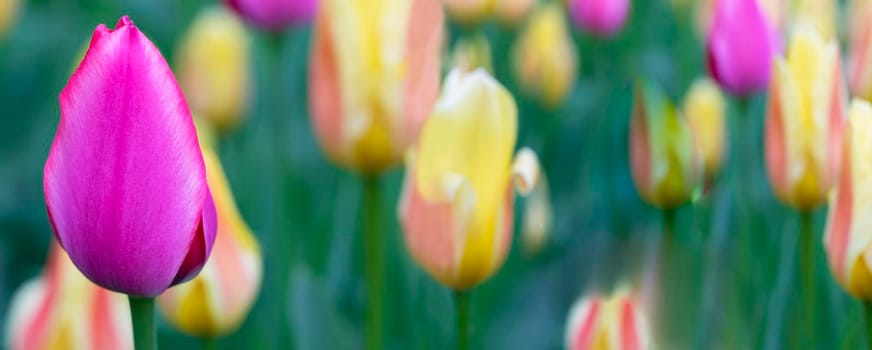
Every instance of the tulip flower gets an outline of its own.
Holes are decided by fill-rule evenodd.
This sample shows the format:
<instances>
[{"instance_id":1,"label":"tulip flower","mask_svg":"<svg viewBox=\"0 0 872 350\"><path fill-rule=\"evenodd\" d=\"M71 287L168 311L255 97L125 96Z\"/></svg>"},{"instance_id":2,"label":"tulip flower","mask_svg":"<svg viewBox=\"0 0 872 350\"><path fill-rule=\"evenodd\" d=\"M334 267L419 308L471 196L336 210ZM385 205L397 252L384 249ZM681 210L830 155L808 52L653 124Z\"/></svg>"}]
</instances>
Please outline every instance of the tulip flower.
<instances>
[{"instance_id":1,"label":"tulip flower","mask_svg":"<svg viewBox=\"0 0 872 350\"><path fill-rule=\"evenodd\" d=\"M630 156L632 176L637 190L641 197L650 204L661 209L674 209L690 199L700 187L702 178L702 160L695 144L693 132L687 122L681 117L672 104L656 86L646 81L641 81L637 86L630 126Z\"/></svg>"},{"instance_id":2,"label":"tulip flower","mask_svg":"<svg viewBox=\"0 0 872 350\"><path fill-rule=\"evenodd\" d=\"M58 245L52 243L46 268L41 275L25 283L13 296L10 303L10 311L7 319L6 346L12 350L57 349L83 350L92 349L133 349L133 339L130 330L130 317L126 297L101 288L88 281L74 266L67 255Z\"/></svg>"},{"instance_id":3,"label":"tulip flower","mask_svg":"<svg viewBox=\"0 0 872 350\"><path fill-rule=\"evenodd\" d=\"M491 276L504 261L511 242L513 219L512 182L521 193L526 194L538 180L538 162L534 153L527 148L519 151L512 162L517 134L517 110L514 100L508 91L482 69L470 72L453 69L446 78L443 90L431 116L424 125L416 148L410 152L399 211L406 244L412 256L430 275L443 284L455 290L467 290Z\"/></svg>"},{"instance_id":4,"label":"tulip flower","mask_svg":"<svg viewBox=\"0 0 872 350\"><path fill-rule=\"evenodd\" d=\"M595 296L580 300L573 305L567 323L565 338L565 348L569 350L640 350L649 349L651 345L644 316L634 300L625 294L618 294L607 299Z\"/></svg>"},{"instance_id":5,"label":"tulip flower","mask_svg":"<svg viewBox=\"0 0 872 350\"><path fill-rule=\"evenodd\" d=\"M225 0L225 4L231 8L247 22L261 29L268 31L280 31L289 26L300 24L307 23L314 17L319 5L317 0Z\"/></svg>"},{"instance_id":6,"label":"tulip flower","mask_svg":"<svg viewBox=\"0 0 872 350\"><path fill-rule=\"evenodd\" d=\"M701 78L694 82L685 97L682 110L695 136L695 140L703 158L705 175L709 180L717 174L721 167L726 141L725 132L726 102L723 95L717 85L707 78Z\"/></svg>"},{"instance_id":7,"label":"tulip flower","mask_svg":"<svg viewBox=\"0 0 872 350\"><path fill-rule=\"evenodd\" d=\"M787 17L788 3L784 0L756 0L760 7L768 23L771 23L775 28L779 29L783 28ZM696 3L696 29L702 38L707 38L712 26L715 13L715 5L718 0L697 0Z\"/></svg>"},{"instance_id":8,"label":"tulip flower","mask_svg":"<svg viewBox=\"0 0 872 350\"><path fill-rule=\"evenodd\" d=\"M713 26L707 37L707 48L708 66L710 74L726 91L732 94L742 96L765 89L770 80L772 59L780 52L780 40L775 26L764 14L757 0L720 0L716 2Z\"/></svg>"},{"instance_id":9,"label":"tulip flower","mask_svg":"<svg viewBox=\"0 0 872 350\"><path fill-rule=\"evenodd\" d=\"M243 25L235 16L223 7L211 7L199 14L179 46L179 59L177 65L180 85L184 91L193 113L212 122L221 131L225 132L234 128L246 112L249 100L250 58L249 59L250 41Z\"/></svg>"},{"instance_id":10,"label":"tulip flower","mask_svg":"<svg viewBox=\"0 0 872 350\"><path fill-rule=\"evenodd\" d=\"M154 297L173 285L189 280L197 274L209 256L215 235L215 210L207 185L204 164L190 112L170 69L158 50L128 17L123 17L113 31L102 25L96 28L87 55L60 94L60 121L44 170L44 191L49 216L57 238L73 262L88 279L105 288L135 296Z\"/></svg>"},{"instance_id":11,"label":"tulip flower","mask_svg":"<svg viewBox=\"0 0 872 350\"><path fill-rule=\"evenodd\" d=\"M466 36L458 38L454 46L453 55L453 61L455 66L465 71L472 71L478 68L482 68L492 73L492 57L490 45L486 36L482 34L477 34L472 36Z\"/></svg>"},{"instance_id":12,"label":"tulip flower","mask_svg":"<svg viewBox=\"0 0 872 350\"><path fill-rule=\"evenodd\" d=\"M498 19L503 25L514 25L522 22L535 6L536 0L499 0L496 4L495 12Z\"/></svg>"},{"instance_id":13,"label":"tulip flower","mask_svg":"<svg viewBox=\"0 0 872 350\"><path fill-rule=\"evenodd\" d=\"M872 32L872 1L863 0L861 1L853 1L851 9L851 18L848 36L850 44L849 49L850 54L848 64L848 74L851 92L855 96L868 100L872 100L872 65Z\"/></svg>"},{"instance_id":14,"label":"tulip flower","mask_svg":"<svg viewBox=\"0 0 872 350\"><path fill-rule=\"evenodd\" d=\"M494 17L501 21L502 24L509 25L520 23L535 5L535 0L442 0L449 15L454 20L465 25L475 25Z\"/></svg>"},{"instance_id":15,"label":"tulip flower","mask_svg":"<svg viewBox=\"0 0 872 350\"><path fill-rule=\"evenodd\" d=\"M513 51L513 60L515 72L521 86L526 93L537 98L546 108L553 109L562 105L572 88L575 81L578 62L575 45L571 38L562 10L555 4L543 6L534 13L518 40Z\"/></svg>"},{"instance_id":16,"label":"tulip flower","mask_svg":"<svg viewBox=\"0 0 872 350\"><path fill-rule=\"evenodd\" d=\"M846 124L841 145L841 171L833 195L831 195L824 242L830 268L835 279L849 294L866 301L872 300L872 221L865 219L872 203L865 194L872 190L872 145L869 138L872 133L872 107L867 101L855 100L850 107L850 116Z\"/></svg>"},{"instance_id":17,"label":"tulip flower","mask_svg":"<svg viewBox=\"0 0 872 350\"><path fill-rule=\"evenodd\" d=\"M597 36L605 37L609 37L613 36L622 29L629 13L631 4L629 0L569 0L569 6L571 17L575 24L584 30L588 31Z\"/></svg>"},{"instance_id":18,"label":"tulip flower","mask_svg":"<svg viewBox=\"0 0 872 350\"><path fill-rule=\"evenodd\" d=\"M534 256L540 252L547 244L553 225L553 217L550 193L548 183L544 174L540 174L539 181L528 196L523 215L522 227L521 232L524 251L530 256Z\"/></svg>"},{"instance_id":19,"label":"tulip flower","mask_svg":"<svg viewBox=\"0 0 872 350\"><path fill-rule=\"evenodd\" d=\"M787 58L777 60L771 85L766 125L765 140L766 163L770 182L780 200L803 211L811 210L824 202L828 192L836 180L839 160L838 154L846 103L837 42L833 39L826 43L813 27L804 26L798 28L791 41Z\"/></svg>"},{"instance_id":20,"label":"tulip flower","mask_svg":"<svg viewBox=\"0 0 872 350\"><path fill-rule=\"evenodd\" d=\"M421 125L431 111L439 90L440 54L443 18L440 2L433 0L405 0L394 6L377 6L372 2L354 2L349 4L338 0L327 0L322 3L315 29L310 67L309 90L312 123L321 146L334 161L343 166L368 174L377 174L399 163L408 146L415 140Z\"/></svg>"},{"instance_id":21,"label":"tulip flower","mask_svg":"<svg viewBox=\"0 0 872 350\"><path fill-rule=\"evenodd\" d=\"M0 38L2 38L7 31L12 25L16 19L19 10L20 4L20 0L0 0Z\"/></svg>"},{"instance_id":22,"label":"tulip flower","mask_svg":"<svg viewBox=\"0 0 872 350\"><path fill-rule=\"evenodd\" d=\"M199 336L213 337L226 334L235 330L245 318L257 296L260 286L263 267L259 246L235 205L230 188L222 170L217 154L210 149L204 147L203 151L209 185L215 200L218 221L217 226L218 231L212 256L199 275L189 282L171 288L158 298L160 309L173 326L186 333Z\"/></svg>"}]
</instances>

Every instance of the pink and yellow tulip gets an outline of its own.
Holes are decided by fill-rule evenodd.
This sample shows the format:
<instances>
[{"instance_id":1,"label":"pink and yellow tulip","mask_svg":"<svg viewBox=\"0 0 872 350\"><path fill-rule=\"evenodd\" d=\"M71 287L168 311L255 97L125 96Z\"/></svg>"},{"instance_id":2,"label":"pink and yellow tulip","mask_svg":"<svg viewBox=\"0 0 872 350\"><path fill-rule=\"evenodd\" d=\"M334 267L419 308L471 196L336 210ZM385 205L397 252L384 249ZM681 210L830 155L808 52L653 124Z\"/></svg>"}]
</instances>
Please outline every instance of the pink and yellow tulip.
<instances>
[{"instance_id":1,"label":"pink and yellow tulip","mask_svg":"<svg viewBox=\"0 0 872 350\"><path fill-rule=\"evenodd\" d=\"M439 90L440 56L443 16L440 2L436 0L400 0L358 1L327 0L322 2L314 33L309 78L309 93L312 121L317 138L328 156L338 164L365 173L379 173L399 163L408 146L416 139L421 125L430 113Z\"/></svg>"},{"instance_id":2,"label":"pink and yellow tulip","mask_svg":"<svg viewBox=\"0 0 872 350\"><path fill-rule=\"evenodd\" d=\"M872 1L866 0L858 0L852 2L851 13L851 18L848 35L850 45L849 50L848 73L850 88L852 95L866 100L872 100Z\"/></svg>"},{"instance_id":3,"label":"pink and yellow tulip","mask_svg":"<svg viewBox=\"0 0 872 350\"><path fill-rule=\"evenodd\" d=\"M528 192L538 179L538 162L534 153L528 149L523 149L513 156L517 134L517 109L513 98L507 90L482 69L467 73L455 68L446 78L442 93L422 131L416 147L410 152L399 210L400 219L407 247L412 256L430 275L443 284L455 290L465 290L473 287L493 274L502 264L510 247L513 222L513 184L522 193Z\"/></svg>"},{"instance_id":4,"label":"pink and yellow tulip","mask_svg":"<svg viewBox=\"0 0 872 350\"><path fill-rule=\"evenodd\" d=\"M578 301L572 307L567 323L565 335L565 349L572 350L640 350L649 349L651 345L645 318L636 303L629 295L620 293L607 299L596 296L588 297Z\"/></svg>"},{"instance_id":5,"label":"pink and yellow tulip","mask_svg":"<svg viewBox=\"0 0 872 350\"><path fill-rule=\"evenodd\" d=\"M845 116L846 96L837 43L833 40L826 41L810 26L798 27L791 41L787 57L776 61L771 85L766 124L765 143L766 164L770 181L775 193L783 202L803 211L811 210L824 202L837 177L839 166L839 148Z\"/></svg>"},{"instance_id":6,"label":"pink and yellow tulip","mask_svg":"<svg viewBox=\"0 0 872 350\"><path fill-rule=\"evenodd\" d=\"M192 279L207 261L215 236L215 210L207 183L205 170L197 136L187 104L168 65L158 50L128 17L123 17L113 31L102 25L96 27L88 52L60 95L60 122L45 165L43 183L48 213L58 241L85 277L104 288L136 296L156 296L171 286Z\"/></svg>"}]
</instances>

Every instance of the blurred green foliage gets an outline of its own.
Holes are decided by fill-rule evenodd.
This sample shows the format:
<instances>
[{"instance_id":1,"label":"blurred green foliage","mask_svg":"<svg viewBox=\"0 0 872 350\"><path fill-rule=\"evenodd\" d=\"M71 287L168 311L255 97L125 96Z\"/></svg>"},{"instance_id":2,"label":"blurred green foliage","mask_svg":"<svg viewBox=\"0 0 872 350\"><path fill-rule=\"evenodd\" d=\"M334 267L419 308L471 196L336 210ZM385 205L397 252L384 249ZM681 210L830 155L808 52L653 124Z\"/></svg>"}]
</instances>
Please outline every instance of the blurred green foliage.
<instances>
[{"instance_id":1,"label":"blurred green foliage","mask_svg":"<svg viewBox=\"0 0 872 350\"><path fill-rule=\"evenodd\" d=\"M730 103L730 151L723 174L699 200L677 210L675 244L665 262L658 259L663 224L661 213L641 202L634 190L628 167L627 139L633 79L644 74L661 84L674 100L681 97L693 79L704 74L704 50L687 13L673 11L666 1L636 0L627 26L614 40L603 41L575 32L581 63L577 83L563 109L548 112L518 93L521 123L519 145L531 145L541 156L549 179L556 220L552 236L540 256L524 256L517 233L508 259L499 273L474 291L472 297L473 349L549 349L562 347L565 320L570 304L586 292L607 291L627 282L640 289L643 276L662 263L668 273L650 285L658 291L663 311L652 322L671 348L732 349L779 349L805 346L801 332L802 304L796 260L798 216L775 199L766 180L762 157L762 130L765 95ZM279 75L269 73L267 53L276 40L254 31L255 99L245 125L220 141L220 154L241 211L263 245L282 254L267 254L263 292L250 316L239 331L220 340L221 348L276 349L340 349L361 347L365 299L362 276L360 214L361 178L331 165L321 153L308 122L306 84L310 28L292 29L277 41L282 53ZM114 23L123 14L128 14L173 63L176 42L206 0L29 0L17 24L0 44L0 312L5 315L9 298L17 286L41 271L51 234L43 203L42 169L58 119L57 94L67 81L75 59L97 23ZM394 213L403 171L395 168L383 180L383 219L387 227L386 346L391 349L446 349L454 345L453 313L450 293L426 275L406 254ZM818 301L815 348L858 348L863 340L860 303L849 298L829 276L820 244L817 257ZM493 45L495 75L514 92L519 92L507 57L517 31L490 24L483 29ZM176 333L163 321L158 330L163 349L181 349L196 345L198 340ZM269 93L279 97L281 116L270 116L264 102ZM820 237L824 222L823 209L814 215L815 232ZM450 26L452 42L466 31Z\"/></svg>"}]
</instances>

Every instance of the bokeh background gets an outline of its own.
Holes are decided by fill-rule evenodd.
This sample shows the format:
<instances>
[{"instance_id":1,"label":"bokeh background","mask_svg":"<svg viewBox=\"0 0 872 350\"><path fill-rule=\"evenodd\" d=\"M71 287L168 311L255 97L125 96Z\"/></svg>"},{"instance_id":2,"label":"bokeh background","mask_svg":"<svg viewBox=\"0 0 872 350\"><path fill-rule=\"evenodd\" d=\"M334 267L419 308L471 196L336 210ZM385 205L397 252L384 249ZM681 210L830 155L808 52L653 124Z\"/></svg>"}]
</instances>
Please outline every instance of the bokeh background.
<instances>
[{"instance_id":1,"label":"bokeh background","mask_svg":"<svg viewBox=\"0 0 872 350\"><path fill-rule=\"evenodd\" d=\"M495 76L515 94L520 110L519 145L532 147L540 154L549 182L555 222L543 249L536 254L526 253L519 232L520 216L516 217L516 232L509 257L500 272L472 292L473 349L561 349L569 306L581 296L625 287L642 288L643 277L661 263L678 272L653 284L671 310L667 320L655 320L654 329L667 335L673 348L726 349L780 349L801 347L801 299L796 258L798 235L797 215L775 199L766 180L762 157L762 130L766 96L754 96L746 102L729 101L729 150L724 169L711 187L676 212L676 247L664 262L657 257L663 229L661 212L641 202L634 188L628 165L628 130L635 78L646 77L658 82L672 99L679 102L694 78L705 75L705 53L692 13L665 0L635 0L624 30L608 41L573 30L580 63L574 87L562 107L549 111L521 93L508 59L520 28L489 23L483 28L493 50ZM266 53L275 40L252 29L253 99L242 127L220 139L220 156L242 214L263 246L281 246L283 254L265 256L265 278L260 298L239 331L219 340L221 348L274 349L341 349L361 347L365 305L360 220L361 178L330 163L321 152L309 123L306 86L311 28L303 26L289 30L278 40L282 52L280 75L268 75ZM179 41L199 10L216 3L211 0L26 0L15 24L0 44L0 315L5 315L14 289L41 271L52 236L43 201L42 170L59 117L57 97L96 24L113 23L125 13L155 42L172 65ZM387 349L443 349L453 347L455 336L451 294L414 264L404 247L395 212L403 172L400 167L386 174L382 195L387 244L385 304ZM864 340L861 306L834 284L818 245L817 349L857 349ZM158 331L163 349L183 349L198 345L198 340L178 333L161 320ZM282 118L267 116L266 94L281 96ZM445 62L451 45L466 29L451 22ZM814 212L815 235L822 235L825 209ZM267 187L266 174L277 174L282 188ZM751 179L746 190L739 191L743 177Z\"/></svg>"}]
</instances>

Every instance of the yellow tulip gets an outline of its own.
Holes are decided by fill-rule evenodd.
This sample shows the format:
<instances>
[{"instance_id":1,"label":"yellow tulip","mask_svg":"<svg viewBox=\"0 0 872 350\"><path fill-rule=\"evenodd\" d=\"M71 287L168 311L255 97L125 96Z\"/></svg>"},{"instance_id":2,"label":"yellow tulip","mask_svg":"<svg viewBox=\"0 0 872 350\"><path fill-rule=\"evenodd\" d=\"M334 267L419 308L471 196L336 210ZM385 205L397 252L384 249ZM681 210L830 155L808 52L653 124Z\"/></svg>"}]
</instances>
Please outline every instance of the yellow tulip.
<instances>
[{"instance_id":1,"label":"yellow tulip","mask_svg":"<svg viewBox=\"0 0 872 350\"><path fill-rule=\"evenodd\" d=\"M831 195L824 243L831 271L836 280L849 294L866 301L872 301L872 218L868 214L872 208L872 131L872 107L868 102L856 100L850 105L850 116L845 127L845 132L841 146L841 173L833 195Z\"/></svg>"},{"instance_id":2,"label":"yellow tulip","mask_svg":"<svg viewBox=\"0 0 872 350\"><path fill-rule=\"evenodd\" d=\"M309 80L310 116L319 142L328 155L338 164L363 173L377 174L400 162L409 145L415 140L421 125L429 113L438 94L443 23L441 4L436 0L326 0L321 2L314 33Z\"/></svg>"},{"instance_id":3,"label":"yellow tulip","mask_svg":"<svg viewBox=\"0 0 872 350\"><path fill-rule=\"evenodd\" d=\"M872 0L855 0L851 4L849 28L848 29L849 49L848 72L851 93L855 96L868 100L872 100Z\"/></svg>"},{"instance_id":4,"label":"yellow tulip","mask_svg":"<svg viewBox=\"0 0 872 350\"><path fill-rule=\"evenodd\" d=\"M564 11L556 4L550 4L537 9L532 16L519 38L513 50L513 59L515 74L521 86L525 93L536 98L547 108L557 108L562 104L571 90L576 79L578 60L575 44L571 38Z\"/></svg>"},{"instance_id":5,"label":"yellow tulip","mask_svg":"<svg viewBox=\"0 0 872 350\"><path fill-rule=\"evenodd\" d=\"M817 31L826 39L832 39L836 38L837 30L836 26L837 6L837 0L793 0L791 11L792 12L791 19L794 26L806 24L814 26Z\"/></svg>"},{"instance_id":6,"label":"yellow tulip","mask_svg":"<svg viewBox=\"0 0 872 350\"><path fill-rule=\"evenodd\" d=\"M179 83L186 96L192 113L210 121L220 132L227 132L237 126L248 108L250 86L250 40L243 24L236 16L222 6L209 7L198 15L190 29L180 42L177 66Z\"/></svg>"},{"instance_id":7,"label":"yellow tulip","mask_svg":"<svg viewBox=\"0 0 872 350\"><path fill-rule=\"evenodd\" d=\"M0 0L0 38L4 37L5 34L12 26L17 17L19 10L21 0Z\"/></svg>"},{"instance_id":8,"label":"yellow tulip","mask_svg":"<svg viewBox=\"0 0 872 350\"><path fill-rule=\"evenodd\" d=\"M513 158L517 134L517 109L513 98L508 91L482 69L471 72L453 69L445 80L442 93L422 131L416 147L407 158L407 171L399 212L407 247L417 262L438 281L456 290L468 289L488 278L502 265L511 242L513 219L512 182L523 193L527 193L538 180L538 162L534 152L524 148Z\"/></svg>"},{"instance_id":9,"label":"yellow tulip","mask_svg":"<svg viewBox=\"0 0 872 350\"><path fill-rule=\"evenodd\" d=\"M705 176L710 179L715 176L720 169L723 159L726 140L725 133L726 102L722 93L717 84L707 78L699 78L691 87L685 97L683 105L683 112L695 136L694 138L702 155L704 166Z\"/></svg>"},{"instance_id":10,"label":"yellow tulip","mask_svg":"<svg viewBox=\"0 0 872 350\"><path fill-rule=\"evenodd\" d=\"M839 158L838 153L844 119L846 99L837 42L832 39L826 42L812 26L800 26L792 37L786 59L780 58L776 60L771 83L767 113L765 140L766 163L770 182L775 192L782 201L801 210L810 210L823 203L837 176Z\"/></svg>"},{"instance_id":11,"label":"yellow tulip","mask_svg":"<svg viewBox=\"0 0 872 350\"><path fill-rule=\"evenodd\" d=\"M209 187L215 203L217 218L217 234L211 255L199 275L190 281L171 288L158 297L158 304L162 312L174 327L190 335L213 337L227 334L236 330L247 315L255 300L260 289L263 266L259 245L241 216L235 204L229 185L221 167L217 154L210 148L204 146L203 153Z\"/></svg>"}]
</instances>

